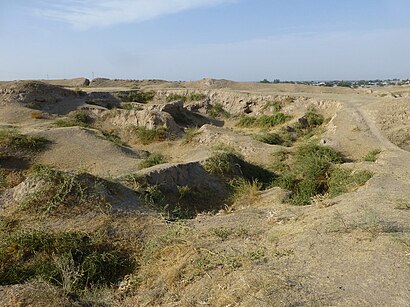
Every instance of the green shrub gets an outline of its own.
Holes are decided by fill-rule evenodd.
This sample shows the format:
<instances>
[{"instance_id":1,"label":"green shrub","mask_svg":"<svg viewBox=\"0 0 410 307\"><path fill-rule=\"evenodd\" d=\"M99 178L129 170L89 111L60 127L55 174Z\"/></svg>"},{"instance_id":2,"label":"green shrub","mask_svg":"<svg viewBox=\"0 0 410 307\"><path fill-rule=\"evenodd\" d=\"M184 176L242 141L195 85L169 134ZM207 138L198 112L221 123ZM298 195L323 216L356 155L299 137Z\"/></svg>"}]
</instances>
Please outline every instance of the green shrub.
<instances>
[{"instance_id":1,"label":"green shrub","mask_svg":"<svg viewBox=\"0 0 410 307\"><path fill-rule=\"evenodd\" d=\"M229 113L225 110L222 104L218 103L217 103L212 106L212 107L208 112L209 115L214 118L223 117L229 117Z\"/></svg>"},{"instance_id":2,"label":"green shrub","mask_svg":"<svg viewBox=\"0 0 410 307\"><path fill-rule=\"evenodd\" d=\"M39 151L45 148L50 142L46 139L42 137L35 136L25 135L19 133L14 129L0 129L0 147L2 147L16 150L20 150Z\"/></svg>"},{"instance_id":3,"label":"green shrub","mask_svg":"<svg viewBox=\"0 0 410 307\"><path fill-rule=\"evenodd\" d=\"M152 153L140 163L140 167L143 168L148 168L156 165L163 164L167 162L167 160L164 155L163 155L159 153Z\"/></svg>"},{"instance_id":4,"label":"green shrub","mask_svg":"<svg viewBox=\"0 0 410 307\"><path fill-rule=\"evenodd\" d=\"M73 114L66 118L59 119L55 121L55 125L58 127L71 127L75 126L86 127L90 127L93 121L93 120L86 111L80 111Z\"/></svg>"},{"instance_id":5,"label":"green shrub","mask_svg":"<svg viewBox=\"0 0 410 307\"><path fill-rule=\"evenodd\" d=\"M200 93L190 93L192 94L188 95L188 100L191 101L199 101L204 100L207 96L207 95Z\"/></svg>"},{"instance_id":6,"label":"green shrub","mask_svg":"<svg viewBox=\"0 0 410 307\"><path fill-rule=\"evenodd\" d=\"M118 107L119 109L130 110L135 110L139 111L144 109L140 106L135 104L136 103L129 102L125 102L127 103L121 103Z\"/></svg>"},{"instance_id":7,"label":"green shrub","mask_svg":"<svg viewBox=\"0 0 410 307\"><path fill-rule=\"evenodd\" d=\"M331 198L343 193L351 191L364 184L371 178L372 174L366 171L361 171L357 172L337 167L334 166L343 163L343 156L332 148L320 145L310 144L299 147L293 155L285 154L278 156L278 160L273 168L281 175L273 181L273 185L276 185L291 191L290 202L296 205L307 205L311 203L311 197L318 195L323 195L327 192Z\"/></svg>"},{"instance_id":8,"label":"green shrub","mask_svg":"<svg viewBox=\"0 0 410 307\"><path fill-rule=\"evenodd\" d=\"M214 175L225 176L229 177L234 175L237 168L235 164L234 159L235 155L227 152L216 152L204 163L204 169L209 173Z\"/></svg>"},{"instance_id":9,"label":"green shrub","mask_svg":"<svg viewBox=\"0 0 410 307\"><path fill-rule=\"evenodd\" d=\"M187 100L187 96L173 93L169 95L168 95L166 99L167 102L171 102L180 100L181 101L185 102Z\"/></svg>"},{"instance_id":10,"label":"green shrub","mask_svg":"<svg viewBox=\"0 0 410 307\"><path fill-rule=\"evenodd\" d=\"M334 164L339 164L343 162L343 157L340 153L329 147L315 144L309 144L299 147L293 156L290 165L283 165L285 162L283 158L274 168L282 174L274 182L274 184L280 186L293 192L290 198L291 203L298 205L306 205L311 203L311 197L320 194L324 194L329 189L328 182L332 168ZM282 166L277 166L282 164Z\"/></svg>"},{"instance_id":11,"label":"green shrub","mask_svg":"<svg viewBox=\"0 0 410 307\"><path fill-rule=\"evenodd\" d=\"M189 101L200 101L206 98L207 97L205 94L199 93L192 93L188 95L184 95L173 93L172 93L168 95L166 99L167 102L171 102L179 100L184 102Z\"/></svg>"},{"instance_id":12,"label":"green shrub","mask_svg":"<svg viewBox=\"0 0 410 307\"><path fill-rule=\"evenodd\" d=\"M281 145L285 142L284 141L280 135L276 133L265 133L261 134L254 136L255 139L261 142L266 143L272 145Z\"/></svg>"},{"instance_id":13,"label":"green shrub","mask_svg":"<svg viewBox=\"0 0 410 307\"><path fill-rule=\"evenodd\" d=\"M271 128L283 123L284 123L290 119L290 116L280 112L274 114L269 116L267 115L263 115L259 117L242 116L237 124L237 126L245 128L255 127L264 128Z\"/></svg>"},{"instance_id":14,"label":"green shrub","mask_svg":"<svg viewBox=\"0 0 410 307\"><path fill-rule=\"evenodd\" d=\"M308 127L313 128L322 125L324 122L324 118L322 115L312 111L308 111L304 116L306 119L308 123Z\"/></svg>"},{"instance_id":15,"label":"green shrub","mask_svg":"<svg viewBox=\"0 0 410 307\"><path fill-rule=\"evenodd\" d=\"M238 123L237 122L237 126L245 128L252 127L254 126L256 121L256 117L252 117L243 115L244 116L241 116Z\"/></svg>"},{"instance_id":16,"label":"green shrub","mask_svg":"<svg viewBox=\"0 0 410 307\"><path fill-rule=\"evenodd\" d=\"M289 118L290 120L290 116L284 114L279 112L274 114L270 116L266 115L263 115L256 119L255 124L255 126L263 128L268 128L273 127L279 124L286 122Z\"/></svg>"},{"instance_id":17,"label":"green shrub","mask_svg":"<svg viewBox=\"0 0 410 307\"><path fill-rule=\"evenodd\" d=\"M249 163L236 154L232 152L220 151L215 151L209 159L205 162L203 166L206 171L210 174L216 175L228 181L232 179L241 177L251 182L257 181L265 186L271 183L276 176L274 173L259 166Z\"/></svg>"},{"instance_id":18,"label":"green shrub","mask_svg":"<svg viewBox=\"0 0 410 307\"><path fill-rule=\"evenodd\" d=\"M138 127L134 130L140 142L145 145L149 144L153 142L158 142L167 140L170 136L168 131L167 129L162 127L154 129L148 129L144 127Z\"/></svg>"},{"instance_id":19,"label":"green shrub","mask_svg":"<svg viewBox=\"0 0 410 307\"><path fill-rule=\"evenodd\" d=\"M324 123L324 117L320 114L317 113L313 111L308 111L299 121L295 123L292 127L295 131L298 137L308 137L312 135L316 130L319 127ZM302 124L301 120L306 121Z\"/></svg>"},{"instance_id":20,"label":"green shrub","mask_svg":"<svg viewBox=\"0 0 410 307\"><path fill-rule=\"evenodd\" d=\"M144 192L144 198L145 204L151 207L158 209L163 209L163 208L165 204L165 197L163 193L158 185L150 185L148 186L147 186Z\"/></svg>"},{"instance_id":21,"label":"green shrub","mask_svg":"<svg viewBox=\"0 0 410 307\"><path fill-rule=\"evenodd\" d=\"M250 181L244 178L236 178L230 182L230 186L232 187L232 192L233 190L231 197L232 201L244 200L253 201L259 196L259 190L260 192L263 188L263 184L258 181L257 179L253 180Z\"/></svg>"},{"instance_id":22,"label":"green shrub","mask_svg":"<svg viewBox=\"0 0 410 307\"><path fill-rule=\"evenodd\" d=\"M109 243L98 241L84 234L75 232L49 233L38 231L28 231L14 234L8 237L0 243L0 285L20 284L35 278L41 278L60 286L64 286L74 291L79 291L89 287L107 286L115 283L133 268L133 262L124 251L117 249Z\"/></svg>"},{"instance_id":23,"label":"green shrub","mask_svg":"<svg viewBox=\"0 0 410 307\"><path fill-rule=\"evenodd\" d=\"M375 162L377 160L378 156L381 152L381 150L379 149L375 149L370 151L362 158L364 162L365 161L370 162Z\"/></svg>"},{"instance_id":24,"label":"green shrub","mask_svg":"<svg viewBox=\"0 0 410 307\"><path fill-rule=\"evenodd\" d=\"M146 103L153 100L156 94L154 91L146 91L148 92L142 91L137 91L139 92L134 92L126 94L120 94L119 97L121 101L126 103L129 102Z\"/></svg>"}]
</instances>

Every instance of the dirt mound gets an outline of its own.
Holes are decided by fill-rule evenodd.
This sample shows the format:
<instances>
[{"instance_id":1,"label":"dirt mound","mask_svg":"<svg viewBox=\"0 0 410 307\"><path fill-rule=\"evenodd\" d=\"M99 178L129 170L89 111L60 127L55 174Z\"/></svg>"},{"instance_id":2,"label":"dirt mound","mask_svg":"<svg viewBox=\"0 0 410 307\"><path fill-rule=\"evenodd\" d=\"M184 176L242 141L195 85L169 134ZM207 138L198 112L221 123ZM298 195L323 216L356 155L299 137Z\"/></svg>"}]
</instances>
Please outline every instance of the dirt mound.
<instances>
[{"instance_id":1,"label":"dirt mound","mask_svg":"<svg viewBox=\"0 0 410 307\"><path fill-rule=\"evenodd\" d=\"M0 103L4 104L11 103L19 103L31 107L38 107L47 104L55 104L69 97L74 97L78 96L78 93L63 88L58 86L52 85L37 81L16 81L0 88Z\"/></svg>"},{"instance_id":2,"label":"dirt mound","mask_svg":"<svg viewBox=\"0 0 410 307\"><path fill-rule=\"evenodd\" d=\"M203 78L205 79L203 79L198 81L188 82L185 84L189 87L205 89L215 89L228 88L233 86L236 82L228 80L222 79Z\"/></svg>"},{"instance_id":3,"label":"dirt mound","mask_svg":"<svg viewBox=\"0 0 410 307\"><path fill-rule=\"evenodd\" d=\"M75 127L69 128L60 128L41 132L40 135L51 141L51 145L49 146L48 150L40 154L37 160L38 162L51 165L58 168L67 169L82 169L94 175L103 177L118 176L133 171L137 172L139 161L148 154L144 151L133 150L118 146L98 135L96 131Z\"/></svg>"},{"instance_id":4,"label":"dirt mound","mask_svg":"<svg viewBox=\"0 0 410 307\"><path fill-rule=\"evenodd\" d=\"M156 129L161 127L166 128L170 132L178 134L181 133L182 129L175 121L173 117L169 113L165 112L158 111L152 110L122 110L124 109L108 110L110 111L104 110L94 109L93 111L97 116L101 118L106 125L109 124L117 128L127 130L131 127L144 127L148 129Z\"/></svg>"},{"instance_id":5,"label":"dirt mound","mask_svg":"<svg viewBox=\"0 0 410 307\"><path fill-rule=\"evenodd\" d=\"M163 80L128 80L114 79L114 80L106 78L96 78L91 81L90 86L91 87L96 87L96 88L100 87L104 88L105 87L135 87L148 86L165 85L172 84L172 82L170 82Z\"/></svg>"},{"instance_id":6,"label":"dirt mound","mask_svg":"<svg viewBox=\"0 0 410 307\"><path fill-rule=\"evenodd\" d=\"M120 184L101 179L86 173L81 173L69 171L62 171L43 166L37 166L37 169L30 174L25 180L13 189L12 198L11 202L19 204L23 210L27 210L35 212L42 211L46 212L71 210L76 209L79 211L88 210L112 211L133 210L141 209L141 205L139 199L135 193L124 186Z\"/></svg>"},{"instance_id":7,"label":"dirt mound","mask_svg":"<svg viewBox=\"0 0 410 307\"><path fill-rule=\"evenodd\" d=\"M202 161L194 161L194 162L171 164L164 164L149 168L138 173L143 176L144 176L149 184L154 185L159 185L170 191L177 193L177 186L195 186L199 188L204 189L207 191L212 191L214 198L220 198L220 196L227 196L227 191L219 179L213 176L211 176L206 172L201 163Z\"/></svg>"},{"instance_id":8,"label":"dirt mound","mask_svg":"<svg viewBox=\"0 0 410 307\"><path fill-rule=\"evenodd\" d=\"M172 96L179 97L186 100L185 107L191 111L198 112L205 114L212 110L212 106L221 105L225 111L232 115L254 114L257 115L272 113L271 108L277 105L282 107L285 112L290 113L295 113L301 116L307 109L312 108L316 109L331 117L341 106L337 101L329 99L318 99L302 96L278 94L237 91L226 89L207 89L202 87L199 89L174 89L160 90L156 91L156 99L163 101ZM204 97L195 101L188 101L191 96Z\"/></svg>"},{"instance_id":9,"label":"dirt mound","mask_svg":"<svg viewBox=\"0 0 410 307\"><path fill-rule=\"evenodd\" d=\"M50 80L39 80L42 82L53 85L65 87L70 87L74 88L79 87L86 87L90 85L90 80L86 78L81 77L79 78L68 79Z\"/></svg>"}]
</instances>

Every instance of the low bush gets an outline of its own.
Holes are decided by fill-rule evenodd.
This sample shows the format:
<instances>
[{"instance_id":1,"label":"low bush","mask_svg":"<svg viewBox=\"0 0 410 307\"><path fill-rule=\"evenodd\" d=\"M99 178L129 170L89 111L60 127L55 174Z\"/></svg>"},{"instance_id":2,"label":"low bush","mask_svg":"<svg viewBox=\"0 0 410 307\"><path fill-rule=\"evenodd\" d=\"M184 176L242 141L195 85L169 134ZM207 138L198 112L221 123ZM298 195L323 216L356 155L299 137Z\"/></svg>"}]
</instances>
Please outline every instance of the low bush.
<instances>
[{"instance_id":1,"label":"low bush","mask_svg":"<svg viewBox=\"0 0 410 307\"><path fill-rule=\"evenodd\" d=\"M89 174L77 174L66 172L51 168L45 165L38 164L33 166L28 178L37 184L37 188L26 196L20 203L21 209L33 212L39 212L52 214L61 213L80 213L86 210L108 211L109 205L103 193L104 184Z\"/></svg>"},{"instance_id":2,"label":"low bush","mask_svg":"<svg viewBox=\"0 0 410 307\"><path fill-rule=\"evenodd\" d=\"M166 128L161 127L154 129L148 129L144 127L135 127L135 132L140 142L145 145L149 144L153 142L157 142L164 141L170 138L170 134Z\"/></svg>"},{"instance_id":3,"label":"low bush","mask_svg":"<svg viewBox=\"0 0 410 307\"><path fill-rule=\"evenodd\" d=\"M215 151L212 155L204 164L204 169L209 173L220 177L228 182L232 180L232 179L243 178L250 182L257 181L264 186L269 185L276 176L275 174L268 170L264 168L257 165L252 164L244 160L237 154L232 152L222 151Z\"/></svg>"},{"instance_id":4,"label":"low bush","mask_svg":"<svg viewBox=\"0 0 410 307\"><path fill-rule=\"evenodd\" d=\"M288 164L284 160L281 167L275 166L275 168L281 175L276 179L274 183L279 186L293 192L290 198L291 203L298 205L305 205L310 204L312 196L325 193L328 189L327 182L333 164L339 164L343 162L343 158L341 154L329 147L313 144L309 144L299 147Z\"/></svg>"},{"instance_id":5,"label":"low bush","mask_svg":"<svg viewBox=\"0 0 410 307\"><path fill-rule=\"evenodd\" d=\"M191 101L200 101L205 99L206 97L207 99L207 95L200 93L190 93L192 94L188 95L188 100Z\"/></svg>"},{"instance_id":6,"label":"low bush","mask_svg":"<svg viewBox=\"0 0 410 307\"><path fill-rule=\"evenodd\" d=\"M352 191L359 187L363 185L372 177L372 173L368 171L353 171L349 169L334 168L331 173L328 182L329 189L328 192L331 197L335 197L341 194Z\"/></svg>"},{"instance_id":7,"label":"low bush","mask_svg":"<svg viewBox=\"0 0 410 307\"><path fill-rule=\"evenodd\" d=\"M348 191L365 183L372 175L367 172L358 172L356 173L338 168L334 166L344 162L343 156L338 152L330 147L313 144L307 144L298 148L294 154L278 156L280 160L272 167L281 175L273 181L273 185L276 185L291 191L290 202L296 205L307 205L311 203L311 197L318 195L323 195L327 192L332 197Z\"/></svg>"},{"instance_id":8,"label":"low bush","mask_svg":"<svg viewBox=\"0 0 410 307\"><path fill-rule=\"evenodd\" d=\"M192 93L188 95L184 95L173 93L172 93L167 96L166 101L169 102L177 101L179 100L184 102L189 101L200 101L206 98L207 97L205 94L199 93Z\"/></svg>"},{"instance_id":9,"label":"low bush","mask_svg":"<svg viewBox=\"0 0 410 307\"><path fill-rule=\"evenodd\" d=\"M376 162L377 159L379 154L381 153L381 150L379 149L375 149L370 151L362 158L364 160L362 161L372 162Z\"/></svg>"},{"instance_id":10,"label":"low bush","mask_svg":"<svg viewBox=\"0 0 410 307\"><path fill-rule=\"evenodd\" d=\"M283 139L279 134L275 133L264 133L262 134L261 134L254 136L254 139L261 142L272 145L281 145L285 142Z\"/></svg>"},{"instance_id":11,"label":"low bush","mask_svg":"<svg viewBox=\"0 0 410 307\"><path fill-rule=\"evenodd\" d=\"M187 96L178 94L171 93L173 94L168 95L166 99L167 102L179 101L177 100L185 102L187 100Z\"/></svg>"},{"instance_id":12,"label":"low bush","mask_svg":"<svg viewBox=\"0 0 410 307\"><path fill-rule=\"evenodd\" d=\"M325 120L323 116L313 111L308 111L305 115L298 120L292 127L295 131L298 137L302 137L311 135L315 130L317 128L323 124Z\"/></svg>"},{"instance_id":13,"label":"low bush","mask_svg":"<svg viewBox=\"0 0 410 307\"><path fill-rule=\"evenodd\" d=\"M102 131L103 136L109 141L117 145L122 146L127 146L129 145L121 140L121 139L115 132L111 131Z\"/></svg>"},{"instance_id":14,"label":"low bush","mask_svg":"<svg viewBox=\"0 0 410 307\"><path fill-rule=\"evenodd\" d=\"M84 111L80 111L73 114L66 118L59 119L55 121L55 125L58 127L71 127L75 126L84 127L90 127L93 121L93 120L88 113L88 112Z\"/></svg>"},{"instance_id":15,"label":"low bush","mask_svg":"<svg viewBox=\"0 0 410 307\"><path fill-rule=\"evenodd\" d=\"M0 285L20 284L35 278L40 278L74 292L84 290L89 287L108 286L116 283L133 268L133 262L126 252L116 248L108 242L100 241L81 233L75 232L49 233L40 231L27 231L16 233L2 240L0 244Z\"/></svg>"},{"instance_id":16,"label":"low bush","mask_svg":"<svg viewBox=\"0 0 410 307\"><path fill-rule=\"evenodd\" d=\"M20 150L37 151L43 150L50 142L46 139L42 137L36 136L24 135L19 133L14 129L0 129L0 147L16 150Z\"/></svg>"},{"instance_id":17,"label":"low bush","mask_svg":"<svg viewBox=\"0 0 410 307\"><path fill-rule=\"evenodd\" d=\"M237 126L245 128L250 128L254 127L263 128L271 128L283 123L284 123L290 119L290 116L280 112L274 114L269 116L267 115L263 115L259 117L242 116L237 124Z\"/></svg>"},{"instance_id":18,"label":"low bush","mask_svg":"<svg viewBox=\"0 0 410 307\"><path fill-rule=\"evenodd\" d=\"M200 133L198 128L189 128L185 130L185 133L182 140L182 144L188 144L192 142L194 138L200 134Z\"/></svg>"},{"instance_id":19,"label":"low bush","mask_svg":"<svg viewBox=\"0 0 410 307\"><path fill-rule=\"evenodd\" d=\"M232 193L231 198L233 202L239 202L237 201L247 202L250 204L254 202L259 196L259 191L263 190L263 185L257 179L252 181L247 180L244 178L238 178L231 181L230 184L232 188L233 192Z\"/></svg>"},{"instance_id":20,"label":"low bush","mask_svg":"<svg viewBox=\"0 0 410 307\"><path fill-rule=\"evenodd\" d=\"M229 117L230 114L225 110L222 104L218 103L217 103L212 106L212 107L208 112L209 115L214 118L223 117Z\"/></svg>"},{"instance_id":21,"label":"low bush","mask_svg":"<svg viewBox=\"0 0 410 307\"><path fill-rule=\"evenodd\" d=\"M142 91L137 91L139 92L134 92L126 94L120 94L119 97L121 101L126 103L128 102L147 103L153 100L156 94L154 91L146 91L148 92Z\"/></svg>"},{"instance_id":22,"label":"low bush","mask_svg":"<svg viewBox=\"0 0 410 307\"><path fill-rule=\"evenodd\" d=\"M125 103L121 103L118 107L119 109L130 110L135 110L140 111L144 109L139 105L135 105L137 104L131 102L127 102Z\"/></svg>"},{"instance_id":23,"label":"low bush","mask_svg":"<svg viewBox=\"0 0 410 307\"><path fill-rule=\"evenodd\" d=\"M255 126L255 123L257 118L256 117L244 116L246 115L242 116L241 116L238 123L237 124L238 127L249 128Z\"/></svg>"},{"instance_id":24,"label":"low bush","mask_svg":"<svg viewBox=\"0 0 410 307\"><path fill-rule=\"evenodd\" d=\"M226 177L230 177L234 176L237 172L237 165L235 164L235 160L236 156L230 153L221 151L220 152L216 151L204 164L204 169L209 173L215 175Z\"/></svg>"},{"instance_id":25,"label":"low bush","mask_svg":"<svg viewBox=\"0 0 410 307\"><path fill-rule=\"evenodd\" d=\"M148 168L156 165L163 164L167 162L167 160L164 155L163 155L159 153L152 153L147 157L140 163L140 167L143 168Z\"/></svg>"}]
</instances>

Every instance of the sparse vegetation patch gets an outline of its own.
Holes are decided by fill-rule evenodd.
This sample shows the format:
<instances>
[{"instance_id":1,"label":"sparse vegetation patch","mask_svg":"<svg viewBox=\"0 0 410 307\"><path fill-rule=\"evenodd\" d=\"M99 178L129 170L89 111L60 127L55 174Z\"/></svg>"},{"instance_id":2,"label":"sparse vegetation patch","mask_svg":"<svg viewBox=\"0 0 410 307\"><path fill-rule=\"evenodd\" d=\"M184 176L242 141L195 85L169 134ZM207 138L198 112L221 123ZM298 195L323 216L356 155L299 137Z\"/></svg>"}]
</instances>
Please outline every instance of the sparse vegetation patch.
<instances>
[{"instance_id":1,"label":"sparse vegetation patch","mask_svg":"<svg viewBox=\"0 0 410 307\"><path fill-rule=\"evenodd\" d=\"M157 165L162 164L167 162L167 160L164 155L163 155L159 153L152 153L140 163L140 167L143 168L148 168Z\"/></svg>"},{"instance_id":2,"label":"sparse vegetation patch","mask_svg":"<svg viewBox=\"0 0 410 307\"><path fill-rule=\"evenodd\" d=\"M148 102L153 100L156 94L154 91L137 91L139 92L134 92L126 94L120 94L119 97L122 102L127 103L133 102L142 103L148 103Z\"/></svg>"},{"instance_id":3,"label":"sparse vegetation patch","mask_svg":"<svg viewBox=\"0 0 410 307\"><path fill-rule=\"evenodd\" d=\"M3 147L4 149L23 150L35 151L39 151L45 148L49 144L48 140L42 137L36 136L24 135L17 132L17 130L11 129L0 129L0 147Z\"/></svg>"},{"instance_id":4,"label":"sparse vegetation patch","mask_svg":"<svg viewBox=\"0 0 410 307\"><path fill-rule=\"evenodd\" d=\"M103 136L109 141L117 145L122 146L128 146L128 144L122 141L120 137L113 131L102 131Z\"/></svg>"},{"instance_id":5,"label":"sparse vegetation patch","mask_svg":"<svg viewBox=\"0 0 410 307\"><path fill-rule=\"evenodd\" d=\"M277 112L281 111L281 110L283 106L281 102L276 100L274 101L268 101L263 108L265 110L269 110L276 113Z\"/></svg>"},{"instance_id":6,"label":"sparse vegetation patch","mask_svg":"<svg viewBox=\"0 0 410 307\"><path fill-rule=\"evenodd\" d=\"M23 210L53 214L62 213L78 213L90 210L106 211L110 208L105 197L103 184L90 175L65 172L42 165L34 165L31 173L28 179L36 183L37 187L22 199L20 205Z\"/></svg>"},{"instance_id":7,"label":"sparse vegetation patch","mask_svg":"<svg viewBox=\"0 0 410 307\"><path fill-rule=\"evenodd\" d=\"M185 102L187 100L187 96L173 93L171 93L171 94L167 96L166 101L168 102L179 101L177 100Z\"/></svg>"},{"instance_id":8,"label":"sparse vegetation patch","mask_svg":"<svg viewBox=\"0 0 410 307\"><path fill-rule=\"evenodd\" d=\"M148 129L144 127L135 127L135 132L140 142L145 145L149 144L153 142L157 142L164 141L172 137L166 128L161 127L154 129Z\"/></svg>"},{"instance_id":9,"label":"sparse vegetation patch","mask_svg":"<svg viewBox=\"0 0 410 307\"><path fill-rule=\"evenodd\" d=\"M264 133L254 136L254 138L258 141L272 145L280 145L284 144L285 141L283 139L279 134L275 133Z\"/></svg>"},{"instance_id":10,"label":"sparse vegetation patch","mask_svg":"<svg viewBox=\"0 0 410 307\"><path fill-rule=\"evenodd\" d=\"M375 149L370 151L363 157L364 162L365 161L370 162L376 162L376 161L378 157L381 152L381 150L379 149Z\"/></svg>"},{"instance_id":11,"label":"sparse vegetation patch","mask_svg":"<svg viewBox=\"0 0 410 307\"><path fill-rule=\"evenodd\" d=\"M372 176L372 173L368 171L353 171L353 170L336 167L331 172L330 177L328 181L328 192L330 197L334 197L344 193L350 192L365 184Z\"/></svg>"},{"instance_id":12,"label":"sparse vegetation patch","mask_svg":"<svg viewBox=\"0 0 410 307\"><path fill-rule=\"evenodd\" d=\"M224 108L222 104L218 103L217 103L212 106L212 107L208 112L209 115L214 118L223 117L227 118L227 117L231 116L230 115Z\"/></svg>"},{"instance_id":13,"label":"sparse vegetation patch","mask_svg":"<svg viewBox=\"0 0 410 307\"><path fill-rule=\"evenodd\" d=\"M212 155L204 164L204 169L209 173L220 177L228 182L231 182L231 180L241 178L250 182L258 181L263 187L269 185L276 175L270 171L264 168L257 165L252 164L245 161L239 156L235 152L221 151L215 151Z\"/></svg>"},{"instance_id":14,"label":"sparse vegetation patch","mask_svg":"<svg viewBox=\"0 0 410 307\"><path fill-rule=\"evenodd\" d=\"M133 263L126 253L105 241L100 241L85 234L74 232L50 233L38 231L24 231L4 238L0 244L0 285L20 284L35 278L40 278L64 288L68 292L75 292L83 290L89 287L108 286L115 283L133 268Z\"/></svg>"},{"instance_id":15,"label":"sparse vegetation patch","mask_svg":"<svg viewBox=\"0 0 410 307\"><path fill-rule=\"evenodd\" d=\"M182 144L188 144L192 142L194 138L200 134L199 129L197 128L189 128L185 130L185 133L183 137Z\"/></svg>"},{"instance_id":16,"label":"sparse vegetation patch","mask_svg":"<svg viewBox=\"0 0 410 307\"><path fill-rule=\"evenodd\" d=\"M246 116L242 116L237 124L238 127L247 128L257 127L260 128L271 128L284 123L290 119L290 116L280 112L279 112L272 115L264 115L257 117Z\"/></svg>"},{"instance_id":17,"label":"sparse vegetation patch","mask_svg":"<svg viewBox=\"0 0 410 307\"><path fill-rule=\"evenodd\" d=\"M62 118L55 121L55 125L58 127L71 127L75 126L84 127L90 127L93 121L93 120L88 113L89 112L83 111L78 111L66 118Z\"/></svg>"},{"instance_id":18,"label":"sparse vegetation patch","mask_svg":"<svg viewBox=\"0 0 410 307\"><path fill-rule=\"evenodd\" d=\"M166 101L169 102L177 101L177 100L185 102L190 101L200 101L206 98L207 97L205 94L199 93L192 93L188 95L184 95L173 93L172 93L167 96Z\"/></svg>"}]
</instances>

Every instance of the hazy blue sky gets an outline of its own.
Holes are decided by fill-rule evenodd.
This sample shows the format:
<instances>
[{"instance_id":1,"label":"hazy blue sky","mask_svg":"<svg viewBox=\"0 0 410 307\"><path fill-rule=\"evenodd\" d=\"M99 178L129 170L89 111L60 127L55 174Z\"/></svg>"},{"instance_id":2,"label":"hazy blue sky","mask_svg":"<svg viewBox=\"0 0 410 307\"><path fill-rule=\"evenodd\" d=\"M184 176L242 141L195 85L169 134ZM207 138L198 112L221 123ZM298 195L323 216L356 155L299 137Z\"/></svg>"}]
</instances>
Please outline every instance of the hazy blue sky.
<instances>
[{"instance_id":1,"label":"hazy blue sky","mask_svg":"<svg viewBox=\"0 0 410 307\"><path fill-rule=\"evenodd\" d=\"M364 79L377 78L410 78L410 0L405 0L0 0L0 79L57 78L68 78L80 76L91 78L93 73L98 77L143 79L152 78L175 80L193 80L208 77L247 81L278 78L285 80Z\"/></svg>"}]
</instances>

